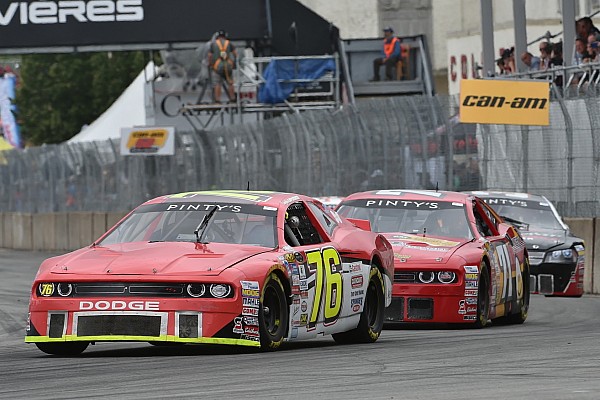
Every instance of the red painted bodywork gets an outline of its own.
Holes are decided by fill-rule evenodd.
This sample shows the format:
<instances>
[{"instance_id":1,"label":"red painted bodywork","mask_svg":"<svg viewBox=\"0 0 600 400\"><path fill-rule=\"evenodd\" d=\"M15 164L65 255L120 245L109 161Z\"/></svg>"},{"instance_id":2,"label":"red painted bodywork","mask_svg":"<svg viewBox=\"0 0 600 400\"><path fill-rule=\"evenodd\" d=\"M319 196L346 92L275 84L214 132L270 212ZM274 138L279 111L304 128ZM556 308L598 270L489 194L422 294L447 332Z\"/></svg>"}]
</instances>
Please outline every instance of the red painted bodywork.
<instances>
[{"instance_id":1,"label":"red painted bodywork","mask_svg":"<svg viewBox=\"0 0 600 400\"><path fill-rule=\"evenodd\" d=\"M81 301L143 301L158 302L158 311L168 313L167 335L175 336L175 312L189 310L202 312L202 336L213 337L243 313L241 281L257 281L261 289L267 277L276 269L290 287L294 286L290 274L283 261L284 257L296 252L303 254L310 249L325 246L333 246L342 257L378 263L383 274L393 279L393 252L390 245L382 235L364 231L337 216L333 210L325 210L337 219L338 225L330 236L313 220L326 243L298 248L288 246L284 238L284 224L287 206L293 202L311 202L311 198L297 194L267 192L264 201L255 201L251 204L277 209L277 248L267 248L259 246L221 243L198 244L191 242L155 242L143 241L102 246L94 244L67 254L47 259L41 264L32 286L29 310L30 314L28 337L46 335L48 330L48 311L57 310L68 312L66 336L72 332L74 312L81 311ZM93 296L72 298L42 297L35 291L39 284L44 282L65 283L99 282L192 283L226 283L232 286L234 294L233 298L215 299L148 297L139 296L126 298ZM249 204L237 198L222 197L217 194L190 195L178 198L165 195L149 201L142 205L166 202L219 202ZM117 310L136 311L137 303L133 306L118 304ZM128 217L124 218L94 243L98 243ZM107 311L116 309L113 304Z\"/></svg>"},{"instance_id":2,"label":"red painted bodywork","mask_svg":"<svg viewBox=\"0 0 600 400\"><path fill-rule=\"evenodd\" d=\"M524 245L513 246L507 237L515 238L515 243L523 242L518 233L511 225L501 222L496 237L482 237L475 226L475 217L473 211L475 196L455 192L386 190L356 193L345 198L340 206L355 200L400 200L426 202L432 200L432 194L441 195L435 201L458 203L464 204L471 229L475 236L473 240L455 241L455 244L446 246L432 246L425 242L433 240L435 243L436 237L430 235L389 232L384 234L393 246L395 255L395 273L412 271L450 271L456 274L457 280L451 284L435 283L401 283L395 280L393 286L393 301L403 297L403 322L444 323L470 323L475 321L465 320L465 315L472 315L478 306L466 304L467 299L473 296L465 296L469 289L465 287L465 266L480 266L487 261L490 275L490 302L489 315L491 319L507 315L511 310L511 298L504 291L509 283L500 269L494 267L496 255L494 249L497 244L508 244L511 274L516 276L516 271L527 260ZM433 307L433 318L410 318L408 306L411 299L432 299ZM513 295L518 284L514 281Z\"/></svg>"}]
</instances>

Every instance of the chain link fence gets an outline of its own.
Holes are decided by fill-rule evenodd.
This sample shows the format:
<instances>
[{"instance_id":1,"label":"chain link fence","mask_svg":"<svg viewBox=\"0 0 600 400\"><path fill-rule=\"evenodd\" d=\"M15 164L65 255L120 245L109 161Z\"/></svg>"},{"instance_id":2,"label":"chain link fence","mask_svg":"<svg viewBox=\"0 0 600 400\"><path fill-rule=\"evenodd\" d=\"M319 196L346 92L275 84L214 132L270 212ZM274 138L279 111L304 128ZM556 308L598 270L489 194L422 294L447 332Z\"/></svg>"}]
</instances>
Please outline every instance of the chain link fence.
<instances>
[{"instance_id":1,"label":"chain link fence","mask_svg":"<svg viewBox=\"0 0 600 400\"><path fill-rule=\"evenodd\" d=\"M211 189L257 189L296 192L315 196L344 195L363 190L385 188L468 190L485 189L520 191L543 194L555 202L565 217L590 217L598 214L600 135L599 99L594 97L571 100L554 100L550 106L551 123L550 127L458 124L456 97L407 96L364 100L337 111L309 111L236 126L227 126L207 132L177 132L175 156L121 156L118 141L52 145L0 153L0 211L12 212L103 211L126 211L152 197L175 192Z\"/></svg>"}]
</instances>

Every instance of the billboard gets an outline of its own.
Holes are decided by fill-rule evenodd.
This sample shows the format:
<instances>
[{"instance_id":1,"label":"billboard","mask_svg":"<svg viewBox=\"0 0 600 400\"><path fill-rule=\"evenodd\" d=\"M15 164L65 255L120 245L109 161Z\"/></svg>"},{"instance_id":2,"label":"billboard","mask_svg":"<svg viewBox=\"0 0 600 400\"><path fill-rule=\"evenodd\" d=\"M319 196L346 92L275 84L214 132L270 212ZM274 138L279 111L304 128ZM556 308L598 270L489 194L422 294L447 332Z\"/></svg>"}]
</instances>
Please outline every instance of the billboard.
<instances>
[{"instance_id":1,"label":"billboard","mask_svg":"<svg viewBox=\"0 0 600 400\"><path fill-rule=\"evenodd\" d=\"M465 79L460 82L460 123L469 123L507 124L522 125L549 125L550 93L550 82L546 81L512 80L502 79L494 80L472 79Z\"/></svg>"},{"instance_id":2,"label":"billboard","mask_svg":"<svg viewBox=\"0 0 600 400\"><path fill-rule=\"evenodd\" d=\"M175 155L174 135L175 129L172 127L142 127L140 128L121 128L121 142L120 147L121 151L121 155Z\"/></svg>"},{"instance_id":3,"label":"billboard","mask_svg":"<svg viewBox=\"0 0 600 400\"><path fill-rule=\"evenodd\" d=\"M56 1L9 0L0 3L0 54L13 54L37 52L41 49L56 52L62 48L66 53L75 50L83 51L106 48L119 49L166 48L168 44L207 41L218 30L226 30L232 39L260 39L268 35L266 0L82 0Z\"/></svg>"}]
</instances>

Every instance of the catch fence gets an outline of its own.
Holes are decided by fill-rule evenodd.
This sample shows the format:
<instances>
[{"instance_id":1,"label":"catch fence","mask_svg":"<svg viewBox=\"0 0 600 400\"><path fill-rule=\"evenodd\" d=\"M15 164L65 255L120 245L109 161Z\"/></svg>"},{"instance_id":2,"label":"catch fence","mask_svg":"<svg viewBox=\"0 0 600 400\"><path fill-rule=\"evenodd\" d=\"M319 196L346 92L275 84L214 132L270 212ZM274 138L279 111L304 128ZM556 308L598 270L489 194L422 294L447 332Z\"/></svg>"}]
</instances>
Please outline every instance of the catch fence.
<instances>
[{"instance_id":1,"label":"catch fence","mask_svg":"<svg viewBox=\"0 0 600 400\"><path fill-rule=\"evenodd\" d=\"M469 190L492 189L545 194L567 217L590 217L598 215L600 138L600 100L595 96L568 100L558 97L550 105L551 124L547 127L527 126L459 124L457 98L445 96L408 96L362 100L334 112L323 110L281 115L275 118L205 131L177 132L175 156L122 156L117 140L44 146L0 153L0 212L125 211L152 197L175 192L211 189L243 189L289 191L311 195L345 195L362 190L388 188Z\"/></svg>"}]
</instances>

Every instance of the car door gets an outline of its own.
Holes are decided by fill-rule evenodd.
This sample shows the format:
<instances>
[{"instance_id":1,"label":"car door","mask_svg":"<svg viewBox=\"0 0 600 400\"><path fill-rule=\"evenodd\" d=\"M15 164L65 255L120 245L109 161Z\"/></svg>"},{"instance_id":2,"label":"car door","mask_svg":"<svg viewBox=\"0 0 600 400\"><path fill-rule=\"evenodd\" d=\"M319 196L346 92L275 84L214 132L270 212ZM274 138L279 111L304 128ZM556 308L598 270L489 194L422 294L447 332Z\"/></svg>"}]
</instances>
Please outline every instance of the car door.
<instances>
[{"instance_id":1,"label":"car door","mask_svg":"<svg viewBox=\"0 0 600 400\"><path fill-rule=\"evenodd\" d=\"M490 281L491 285L490 318L504 315L504 305L516 296L516 289L513 283L513 273L516 274L515 255L510 240L507 236L500 233L498 229L499 223L495 216L481 200L475 199L473 202L473 213L475 217L476 227L479 232L486 240L484 247L490 261L491 277Z\"/></svg>"},{"instance_id":2,"label":"car door","mask_svg":"<svg viewBox=\"0 0 600 400\"><path fill-rule=\"evenodd\" d=\"M330 333L339 331L334 327L341 315L343 294L342 261L338 251L330 240L329 232L336 227L330 225L327 230L321 226L319 220L323 215L316 216L306 203L299 201L287 207L284 231L286 244L293 248L293 256L286 262L291 273L293 301L291 312L291 318L292 338L307 338L314 337L320 333Z\"/></svg>"}]
</instances>

